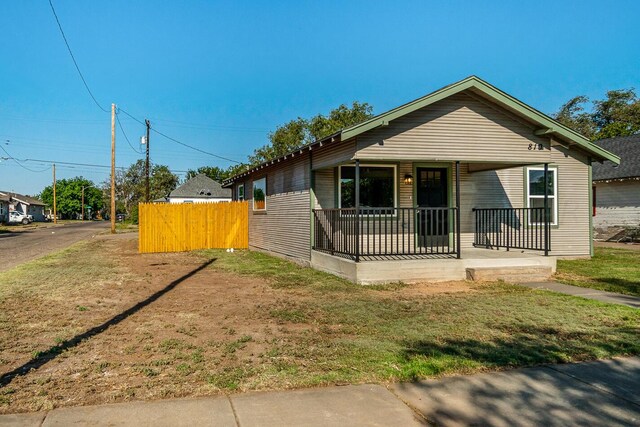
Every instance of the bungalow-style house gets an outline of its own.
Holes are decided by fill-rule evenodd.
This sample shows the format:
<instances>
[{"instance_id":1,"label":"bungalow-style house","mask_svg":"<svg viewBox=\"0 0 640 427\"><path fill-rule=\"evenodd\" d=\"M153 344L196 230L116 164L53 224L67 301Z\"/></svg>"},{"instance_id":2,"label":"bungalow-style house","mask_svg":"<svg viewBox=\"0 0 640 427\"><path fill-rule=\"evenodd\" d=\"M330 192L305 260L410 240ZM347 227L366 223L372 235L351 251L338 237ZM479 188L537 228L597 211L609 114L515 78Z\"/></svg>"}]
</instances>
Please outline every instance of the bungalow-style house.
<instances>
[{"instance_id":1,"label":"bungalow-style house","mask_svg":"<svg viewBox=\"0 0 640 427\"><path fill-rule=\"evenodd\" d=\"M234 199L249 199L249 248L267 251L361 283L400 281L426 281L495 278L516 276L531 280L550 275L555 269L556 257L588 257L592 254L591 223L591 163L608 160L618 164L618 157L597 146L579 134L479 78L472 76L253 168L223 182L234 190Z\"/></svg>"},{"instance_id":2,"label":"bungalow-style house","mask_svg":"<svg viewBox=\"0 0 640 427\"><path fill-rule=\"evenodd\" d=\"M0 196L4 196L9 198L9 211L18 211L25 215L31 215L34 221L45 221L46 219L44 211L45 203L38 199L28 196L12 192L0 191Z\"/></svg>"},{"instance_id":3,"label":"bungalow-style house","mask_svg":"<svg viewBox=\"0 0 640 427\"><path fill-rule=\"evenodd\" d=\"M181 185L171 192L167 198L167 201L155 201L153 202L184 203L200 203L223 202L227 202L231 201L231 190L227 188L223 188L220 183L203 174L198 174Z\"/></svg>"},{"instance_id":4,"label":"bungalow-style house","mask_svg":"<svg viewBox=\"0 0 640 427\"><path fill-rule=\"evenodd\" d=\"M601 140L594 142L600 147L620 157L620 165L609 162L593 165L593 188L594 196L593 201L594 217L593 222L597 233L602 233L604 236L614 234L622 229L632 227L640 227L640 134L626 137L620 137Z\"/></svg>"},{"instance_id":5,"label":"bungalow-style house","mask_svg":"<svg viewBox=\"0 0 640 427\"><path fill-rule=\"evenodd\" d=\"M9 218L9 206L10 200L8 196L2 195L0 193L0 223L7 223Z\"/></svg>"}]
</instances>

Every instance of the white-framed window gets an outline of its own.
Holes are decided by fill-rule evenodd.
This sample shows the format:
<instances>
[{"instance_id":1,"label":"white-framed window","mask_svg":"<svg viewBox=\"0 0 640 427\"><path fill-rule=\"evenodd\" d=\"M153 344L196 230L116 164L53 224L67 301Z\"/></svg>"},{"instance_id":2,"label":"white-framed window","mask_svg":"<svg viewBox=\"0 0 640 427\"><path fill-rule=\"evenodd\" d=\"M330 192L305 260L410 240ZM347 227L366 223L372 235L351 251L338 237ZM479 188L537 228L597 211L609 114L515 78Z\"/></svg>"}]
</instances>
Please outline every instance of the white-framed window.
<instances>
[{"instance_id":1,"label":"white-framed window","mask_svg":"<svg viewBox=\"0 0 640 427\"><path fill-rule=\"evenodd\" d=\"M244 192L245 188L244 187L244 183L237 185L237 201L244 201L245 197L244 196Z\"/></svg>"},{"instance_id":2,"label":"white-framed window","mask_svg":"<svg viewBox=\"0 0 640 427\"><path fill-rule=\"evenodd\" d=\"M266 198L267 194L266 187L266 177L253 181L253 211L262 211L266 210Z\"/></svg>"},{"instance_id":3,"label":"white-framed window","mask_svg":"<svg viewBox=\"0 0 640 427\"><path fill-rule=\"evenodd\" d=\"M526 182L526 204L528 208L544 208L544 167L528 167L525 172ZM557 168L548 167L548 206L551 216L551 225L558 225L557 178ZM543 223L543 219L542 215L532 214L528 220L530 225Z\"/></svg>"},{"instance_id":4,"label":"white-framed window","mask_svg":"<svg viewBox=\"0 0 640 427\"><path fill-rule=\"evenodd\" d=\"M397 205L397 180L396 165L360 165L360 207L365 208L395 208ZM355 207L355 165L344 165L339 167L338 194L338 203L340 208L351 208ZM392 214L393 210L388 211Z\"/></svg>"}]
</instances>

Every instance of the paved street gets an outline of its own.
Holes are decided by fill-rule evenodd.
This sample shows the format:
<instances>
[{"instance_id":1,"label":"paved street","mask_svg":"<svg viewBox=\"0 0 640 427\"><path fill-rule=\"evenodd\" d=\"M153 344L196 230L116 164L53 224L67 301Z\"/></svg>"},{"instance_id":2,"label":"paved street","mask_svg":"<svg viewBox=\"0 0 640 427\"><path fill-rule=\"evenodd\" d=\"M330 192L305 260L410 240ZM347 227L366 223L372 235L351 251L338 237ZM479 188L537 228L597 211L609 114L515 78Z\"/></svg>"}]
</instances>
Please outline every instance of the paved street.
<instances>
[{"instance_id":1,"label":"paved street","mask_svg":"<svg viewBox=\"0 0 640 427\"><path fill-rule=\"evenodd\" d=\"M11 233L0 234L0 271L9 269L24 262L43 256L104 231L109 229L109 221L88 221L84 223L77 223Z\"/></svg>"},{"instance_id":2,"label":"paved street","mask_svg":"<svg viewBox=\"0 0 640 427\"><path fill-rule=\"evenodd\" d=\"M165 400L55 409L48 412L0 416L0 425L25 426L64 426L75 425L108 426L333 426L411 426L430 425L453 426L483 425L490 426L634 426L640 423L640 358L617 358L609 360L575 364L553 365L508 371L395 384L388 387L370 384L288 391L259 392L207 398Z\"/></svg>"}]
</instances>

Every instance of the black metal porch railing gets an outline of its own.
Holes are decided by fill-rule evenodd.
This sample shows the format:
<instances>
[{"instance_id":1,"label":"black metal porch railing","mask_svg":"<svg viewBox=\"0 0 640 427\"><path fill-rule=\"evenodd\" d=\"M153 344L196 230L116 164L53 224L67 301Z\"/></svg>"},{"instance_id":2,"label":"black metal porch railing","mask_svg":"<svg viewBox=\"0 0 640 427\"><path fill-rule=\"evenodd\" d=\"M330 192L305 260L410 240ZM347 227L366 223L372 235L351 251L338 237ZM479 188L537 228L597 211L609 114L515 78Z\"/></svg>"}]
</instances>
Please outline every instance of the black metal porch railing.
<instances>
[{"instance_id":1,"label":"black metal porch railing","mask_svg":"<svg viewBox=\"0 0 640 427\"><path fill-rule=\"evenodd\" d=\"M459 255L458 208L360 208L357 216L355 208L342 208L338 209L313 209L314 227L313 250L346 256L358 261L362 258L408 256Z\"/></svg>"},{"instance_id":2,"label":"black metal porch railing","mask_svg":"<svg viewBox=\"0 0 640 427\"><path fill-rule=\"evenodd\" d=\"M473 209L475 217L474 247L480 247L491 248L498 247L519 249L544 251L546 256L550 250L550 222L551 217L549 207L545 215L545 207L537 208L507 208Z\"/></svg>"}]
</instances>

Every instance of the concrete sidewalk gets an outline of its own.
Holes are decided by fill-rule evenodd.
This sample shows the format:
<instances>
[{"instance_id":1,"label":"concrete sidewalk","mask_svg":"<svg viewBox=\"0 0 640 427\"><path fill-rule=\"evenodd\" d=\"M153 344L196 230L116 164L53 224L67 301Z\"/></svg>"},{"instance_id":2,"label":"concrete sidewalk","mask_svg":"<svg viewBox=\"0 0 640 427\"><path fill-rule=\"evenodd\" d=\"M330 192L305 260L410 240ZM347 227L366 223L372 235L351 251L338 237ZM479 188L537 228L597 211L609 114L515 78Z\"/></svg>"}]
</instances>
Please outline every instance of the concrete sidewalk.
<instances>
[{"instance_id":1,"label":"concrete sidewalk","mask_svg":"<svg viewBox=\"0 0 640 427\"><path fill-rule=\"evenodd\" d=\"M125 403L109 405L55 409L47 413L8 415L0 416L0 426L198 426L402 426L439 425L447 426L470 425L507 426L577 426L594 425L623 426L640 425L640 357L577 364L557 365L407 383L393 384L386 388L380 385L363 385L242 394L221 397Z\"/></svg>"},{"instance_id":2,"label":"concrete sidewalk","mask_svg":"<svg viewBox=\"0 0 640 427\"><path fill-rule=\"evenodd\" d=\"M556 292L600 301L610 303L626 305L635 308L640 308L640 297L609 292L587 288L563 284L555 282L534 282L530 283L520 283L520 285L534 289L542 289Z\"/></svg>"}]
</instances>

